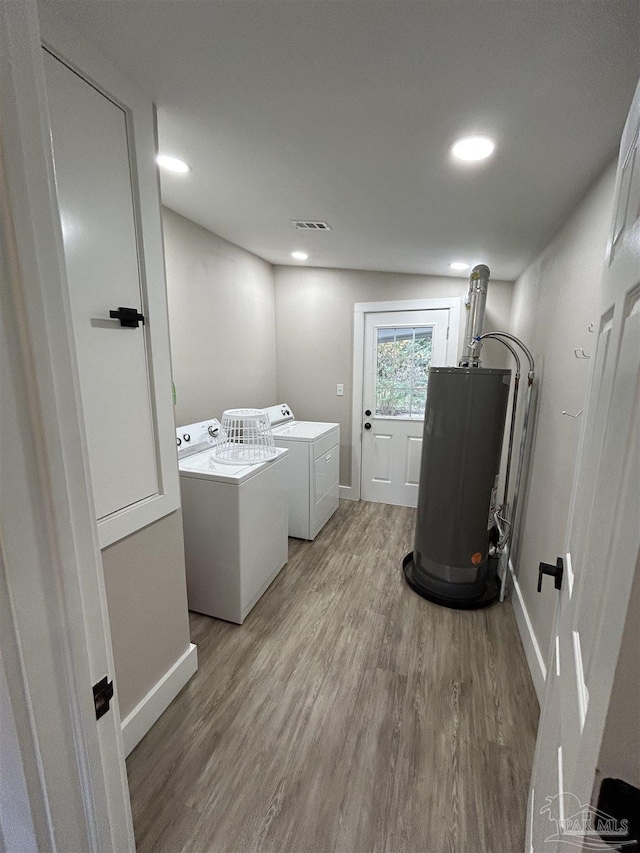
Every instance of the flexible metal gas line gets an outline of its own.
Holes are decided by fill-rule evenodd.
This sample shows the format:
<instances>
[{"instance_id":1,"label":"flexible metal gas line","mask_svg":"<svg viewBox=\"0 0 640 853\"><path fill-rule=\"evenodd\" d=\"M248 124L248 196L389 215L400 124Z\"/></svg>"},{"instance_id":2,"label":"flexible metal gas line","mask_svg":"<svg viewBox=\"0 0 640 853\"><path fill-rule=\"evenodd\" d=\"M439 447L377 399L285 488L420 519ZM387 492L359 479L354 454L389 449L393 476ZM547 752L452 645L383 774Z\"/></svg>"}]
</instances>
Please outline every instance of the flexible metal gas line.
<instances>
[{"instance_id":1,"label":"flexible metal gas line","mask_svg":"<svg viewBox=\"0 0 640 853\"><path fill-rule=\"evenodd\" d=\"M498 338L505 338L517 344L525 354L528 360L530 373L533 375L535 370L535 364L533 356L530 351L522 341L510 333L502 331L493 331L486 334L476 336L473 340L478 342L490 335L490 336Z\"/></svg>"},{"instance_id":2,"label":"flexible metal gas line","mask_svg":"<svg viewBox=\"0 0 640 853\"><path fill-rule=\"evenodd\" d=\"M502 505L504 511L506 509L511 468L513 444L515 431L518 395L521 373L521 362L517 351L506 341L496 336L492 333L487 333L481 337L497 340L505 346L511 353L516 363L516 371L514 379L514 387L508 449L505 475L504 494Z\"/></svg>"},{"instance_id":3,"label":"flexible metal gas line","mask_svg":"<svg viewBox=\"0 0 640 853\"><path fill-rule=\"evenodd\" d=\"M527 397L523 422L518 464L513 496L512 509L512 522L515 524L517 510L527 448L527 436L533 397L533 372L532 370L530 381L527 390Z\"/></svg>"},{"instance_id":4,"label":"flexible metal gas line","mask_svg":"<svg viewBox=\"0 0 640 853\"><path fill-rule=\"evenodd\" d=\"M516 359L518 375L520 371L520 362L507 340L511 341L520 347L527 357L529 364L528 383L526 403L520 441L518 464L514 489L510 522L504 519L510 527L509 535L505 543L504 552L506 559L505 569L501 585L500 600L504 600L504 594L508 572L509 555L513 541L513 532L516 526L518 504L527 447L527 435L533 396L532 391L535 375L535 361L530 351L522 341L510 333L498 331L477 336L470 345L470 350L475 342L479 343L483 339L490 338L498 340L510 350ZM509 447L507 459L507 472L505 476L507 480L504 493L504 500L502 510L504 516L506 512L508 492L508 477L510 470L515 426L516 406L517 400L516 391L517 387L514 383L514 404L512 408L512 421L510 430Z\"/></svg>"},{"instance_id":5,"label":"flexible metal gas line","mask_svg":"<svg viewBox=\"0 0 640 853\"><path fill-rule=\"evenodd\" d=\"M516 350L508 343L504 340L501 339L501 333L497 332L489 332L482 335L481 338L484 339L490 338L498 340L506 347L507 347L512 354L516 363L518 376L521 372L521 361L519 356Z\"/></svg>"}]
</instances>

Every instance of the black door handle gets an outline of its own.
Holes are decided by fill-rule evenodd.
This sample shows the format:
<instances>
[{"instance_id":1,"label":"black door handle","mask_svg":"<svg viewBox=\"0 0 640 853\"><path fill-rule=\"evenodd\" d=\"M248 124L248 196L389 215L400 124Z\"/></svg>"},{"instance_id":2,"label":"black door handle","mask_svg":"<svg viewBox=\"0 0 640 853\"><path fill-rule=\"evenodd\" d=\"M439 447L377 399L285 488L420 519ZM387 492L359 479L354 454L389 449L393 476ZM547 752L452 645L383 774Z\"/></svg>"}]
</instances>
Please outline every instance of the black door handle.
<instances>
[{"instance_id":1,"label":"black door handle","mask_svg":"<svg viewBox=\"0 0 640 853\"><path fill-rule=\"evenodd\" d=\"M145 321L145 317L134 308L119 307L117 310L110 310L109 314L110 318L119 320L122 327L133 328L138 328L141 321L144 326Z\"/></svg>"},{"instance_id":2,"label":"black door handle","mask_svg":"<svg viewBox=\"0 0 640 853\"><path fill-rule=\"evenodd\" d=\"M562 581L564 568L563 557L558 557L556 561L556 565L547 564L542 562L539 565L539 573L537 591L541 593L543 576L544 574L554 577L554 585L556 590L560 590L562 586Z\"/></svg>"},{"instance_id":3,"label":"black door handle","mask_svg":"<svg viewBox=\"0 0 640 853\"><path fill-rule=\"evenodd\" d=\"M371 423L368 423L368 422L364 424L364 428L367 430L370 430L371 428Z\"/></svg>"},{"instance_id":4,"label":"black door handle","mask_svg":"<svg viewBox=\"0 0 640 853\"><path fill-rule=\"evenodd\" d=\"M371 416L371 410L367 409L365 412L365 416L367 417Z\"/></svg>"}]
</instances>

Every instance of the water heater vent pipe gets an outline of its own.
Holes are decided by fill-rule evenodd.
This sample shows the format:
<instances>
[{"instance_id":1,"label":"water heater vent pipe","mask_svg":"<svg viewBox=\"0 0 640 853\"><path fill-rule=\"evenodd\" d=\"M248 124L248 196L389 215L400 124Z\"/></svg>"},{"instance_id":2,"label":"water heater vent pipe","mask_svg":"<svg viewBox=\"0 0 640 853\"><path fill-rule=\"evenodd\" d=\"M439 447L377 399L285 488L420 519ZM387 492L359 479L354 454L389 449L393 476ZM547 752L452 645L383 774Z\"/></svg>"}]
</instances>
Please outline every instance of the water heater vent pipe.
<instances>
[{"instance_id":1,"label":"water heater vent pipe","mask_svg":"<svg viewBox=\"0 0 640 853\"><path fill-rule=\"evenodd\" d=\"M462 357L459 363L459 367L478 367L482 364L480 360L481 340L485 314L487 293L490 274L489 268L484 263L474 267L470 275L468 295L468 311L465 332L465 346Z\"/></svg>"}]
</instances>

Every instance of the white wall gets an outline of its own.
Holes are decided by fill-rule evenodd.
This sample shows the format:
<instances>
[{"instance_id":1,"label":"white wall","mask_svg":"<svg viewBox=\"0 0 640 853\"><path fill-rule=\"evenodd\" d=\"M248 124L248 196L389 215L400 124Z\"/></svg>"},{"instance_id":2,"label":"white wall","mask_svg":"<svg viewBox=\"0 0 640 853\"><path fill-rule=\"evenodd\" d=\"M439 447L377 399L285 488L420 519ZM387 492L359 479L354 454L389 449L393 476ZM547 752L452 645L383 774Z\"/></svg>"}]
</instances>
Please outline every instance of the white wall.
<instances>
[{"instance_id":1,"label":"white wall","mask_svg":"<svg viewBox=\"0 0 640 853\"><path fill-rule=\"evenodd\" d=\"M564 410L575 414L586 407L593 360L577 359L573 351L582 346L587 354L593 354L596 336L588 331L589 324L598 317L599 289L606 242L610 227L615 171L615 162L607 168L543 252L516 282L513 296L512 331L526 343L534 353L538 373L539 397L536 432L527 491L521 509L522 526L514 561L519 586L535 639L545 660L550 644L557 594L552 583L545 583L540 594L536 590L539 561L555 563L556 557L562 555L578 442L582 420L561 415Z\"/></svg>"},{"instance_id":2,"label":"white wall","mask_svg":"<svg viewBox=\"0 0 640 853\"><path fill-rule=\"evenodd\" d=\"M269 263L223 239L167 208L163 208L166 270L173 369L177 396L175 421L180 425L220 416L225 408L272 405L276 402L274 290L273 268Z\"/></svg>"},{"instance_id":3,"label":"white wall","mask_svg":"<svg viewBox=\"0 0 640 853\"><path fill-rule=\"evenodd\" d=\"M340 484L351 485L351 428L354 304L361 302L464 296L469 288L467 279L373 272L285 266L276 266L277 398L290 404L299 418L341 423ZM512 284L492 280L489 286L485 329L508 328L511 309ZM505 366L505 351L499 343L487 342L482 350L485 366ZM336 396L336 383L344 383L344 397Z\"/></svg>"}]
</instances>

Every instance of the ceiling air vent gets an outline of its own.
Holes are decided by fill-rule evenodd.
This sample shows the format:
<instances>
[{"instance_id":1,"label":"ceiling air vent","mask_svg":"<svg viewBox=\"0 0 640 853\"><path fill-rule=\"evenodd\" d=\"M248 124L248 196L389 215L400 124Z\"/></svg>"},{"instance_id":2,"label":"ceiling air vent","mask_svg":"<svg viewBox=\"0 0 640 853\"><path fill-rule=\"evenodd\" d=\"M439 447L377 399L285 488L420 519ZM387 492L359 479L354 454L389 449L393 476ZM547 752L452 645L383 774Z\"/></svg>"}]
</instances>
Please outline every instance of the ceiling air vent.
<instances>
[{"instance_id":1,"label":"ceiling air vent","mask_svg":"<svg viewBox=\"0 0 640 853\"><path fill-rule=\"evenodd\" d=\"M324 221L304 220L291 220L297 230L317 231L329 231L331 228L328 223Z\"/></svg>"}]
</instances>

